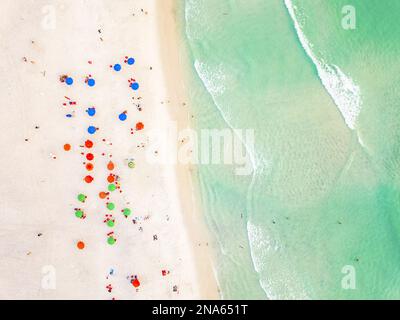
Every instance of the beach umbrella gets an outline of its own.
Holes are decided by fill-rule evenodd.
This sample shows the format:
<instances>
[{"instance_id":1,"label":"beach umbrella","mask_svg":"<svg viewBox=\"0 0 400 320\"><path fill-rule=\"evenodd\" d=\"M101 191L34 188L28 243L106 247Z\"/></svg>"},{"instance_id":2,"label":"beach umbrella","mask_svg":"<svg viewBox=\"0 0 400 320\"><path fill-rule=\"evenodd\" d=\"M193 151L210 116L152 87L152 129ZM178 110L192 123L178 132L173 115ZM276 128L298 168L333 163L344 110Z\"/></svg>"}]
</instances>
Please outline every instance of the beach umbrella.
<instances>
[{"instance_id":1,"label":"beach umbrella","mask_svg":"<svg viewBox=\"0 0 400 320\"><path fill-rule=\"evenodd\" d=\"M136 91L137 90L139 89L139 84L136 82L132 82L134 83L130 83L132 84L130 85L132 89Z\"/></svg>"},{"instance_id":2,"label":"beach umbrella","mask_svg":"<svg viewBox=\"0 0 400 320\"><path fill-rule=\"evenodd\" d=\"M92 176L88 175L86 177L85 175L84 181L87 183L91 183L94 179Z\"/></svg>"},{"instance_id":3,"label":"beach umbrella","mask_svg":"<svg viewBox=\"0 0 400 320\"><path fill-rule=\"evenodd\" d=\"M92 163L88 163L86 164L86 168L88 171L92 171L94 167Z\"/></svg>"},{"instance_id":4,"label":"beach umbrella","mask_svg":"<svg viewBox=\"0 0 400 320\"><path fill-rule=\"evenodd\" d=\"M134 287L137 288L140 286L140 283L138 279L136 278L134 278L131 282Z\"/></svg>"},{"instance_id":5,"label":"beach umbrella","mask_svg":"<svg viewBox=\"0 0 400 320\"><path fill-rule=\"evenodd\" d=\"M107 193L105 192L100 192L99 195L100 198L103 199L107 197Z\"/></svg>"},{"instance_id":6,"label":"beach umbrella","mask_svg":"<svg viewBox=\"0 0 400 320\"><path fill-rule=\"evenodd\" d=\"M133 161L129 161L128 163L128 167L130 168L134 168L135 167L135 163Z\"/></svg>"},{"instance_id":7,"label":"beach umbrella","mask_svg":"<svg viewBox=\"0 0 400 320\"><path fill-rule=\"evenodd\" d=\"M93 146L93 142L90 140L86 140L85 143L85 147L90 148L94 147Z\"/></svg>"},{"instance_id":8,"label":"beach umbrella","mask_svg":"<svg viewBox=\"0 0 400 320\"><path fill-rule=\"evenodd\" d=\"M107 226L112 227L116 224L115 223L114 220L108 220L107 222Z\"/></svg>"},{"instance_id":9,"label":"beach umbrella","mask_svg":"<svg viewBox=\"0 0 400 320\"><path fill-rule=\"evenodd\" d=\"M86 196L83 194L78 194L77 198L78 200L79 201L84 203L86 199Z\"/></svg>"},{"instance_id":10,"label":"beach umbrella","mask_svg":"<svg viewBox=\"0 0 400 320\"><path fill-rule=\"evenodd\" d=\"M87 81L87 84L91 87L95 85L95 80L93 78L89 78Z\"/></svg>"},{"instance_id":11,"label":"beach umbrella","mask_svg":"<svg viewBox=\"0 0 400 320\"><path fill-rule=\"evenodd\" d=\"M121 69L121 65L119 64L115 64L113 67L114 70L116 71L120 71Z\"/></svg>"},{"instance_id":12,"label":"beach umbrella","mask_svg":"<svg viewBox=\"0 0 400 320\"><path fill-rule=\"evenodd\" d=\"M89 126L87 130L89 134L94 134L96 131L97 130L96 127L92 126Z\"/></svg>"},{"instance_id":13,"label":"beach umbrella","mask_svg":"<svg viewBox=\"0 0 400 320\"><path fill-rule=\"evenodd\" d=\"M131 57L127 59L127 64L129 65L133 65L135 63L135 59Z\"/></svg>"},{"instance_id":14,"label":"beach umbrella","mask_svg":"<svg viewBox=\"0 0 400 320\"><path fill-rule=\"evenodd\" d=\"M144 124L141 122L137 122L135 127L137 131L142 130L144 128Z\"/></svg>"},{"instance_id":15,"label":"beach umbrella","mask_svg":"<svg viewBox=\"0 0 400 320\"><path fill-rule=\"evenodd\" d=\"M124 208L122 211L124 216L127 217L131 214L131 209L127 208Z\"/></svg>"},{"instance_id":16,"label":"beach umbrella","mask_svg":"<svg viewBox=\"0 0 400 320\"><path fill-rule=\"evenodd\" d=\"M107 165L107 169L111 171L112 170L114 169L114 165L112 161L109 161Z\"/></svg>"},{"instance_id":17,"label":"beach umbrella","mask_svg":"<svg viewBox=\"0 0 400 320\"><path fill-rule=\"evenodd\" d=\"M107 180L110 184L111 183L115 181L114 175L113 174L109 174L107 178Z\"/></svg>"},{"instance_id":18,"label":"beach umbrella","mask_svg":"<svg viewBox=\"0 0 400 320\"><path fill-rule=\"evenodd\" d=\"M66 144L65 143L63 147L65 151L70 151L71 147L71 145L67 143Z\"/></svg>"},{"instance_id":19,"label":"beach umbrella","mask_svg":"<svg viewBox=\"0 0 400 320\"><path fill-rule=\"evenodd\" d=\"M78 241L77 244L77 248L81 250L85 248L85 243L82 241Z\"/></svg>"},{"instance_id":20,"label":"beach umbrella","mask_svg":"<svg viewBox=\"0 0 400 320\"><path fill-rule=\"evenodd\" d=\"M107 242L110 246L111 245L115 244L116 240L113 236L109 236L107 240Z\"/></svg>"},{"instance_id":21,"label":"beach umbrella","mask_svg":"<svg viewBox=\"0 0 400 320\"><path fill-rule=\"evenodd\" d=\"M108 190L111 191L111 192L116 190L116 188L115 184L109 184L108 186Z\"/></svg>"},{"instance_id":22,"label":"beach umbrella","mask_svg":"<svg viewBox=\"0 0 400 320\"><path fill-rule=\"evenodd\" d=\"M87 112L89 116L94 116L96 112L96 109L93 107L91 107L87 109L86 112Z\"/></svg>"},{"instance_id":23,"label":"beach umbrella","mask_svg":"<svg viewBox=\"0 0 400 320\"><path fill-rule=\"evenodd\" d=\"M86 155L86 159L90 161L94 159L94 155L91 153L87 153Z\"/></svg>"},{"instance_id":24,"label":"beach umbrella","mask_svg":"<svg viewBox=\"0 0 400 320\"><path fill-rule=\"evenodd\" d=\"M76 210L75 212L75 216L78 218L82 218L83 216L83 211L81 210Z\"/></svg>"},{"instance_id":25,"label":"beach umbrella","mask_svg":"<svg viewBox=\"0 0 400 320\"><path fill-rule=\"evenodd\" d=\"M65 83L68 85L72 85L73 83L73 79L71 77L67 77L65 80Z\"/></svg>"},{"instance_id":26,"label":"beach umbrella","mask_svg":"<svg viewBox=\"0 0 400 320\"><path fill-rule=\"evenodd\" d=\"M128 118L127 117L126 112L124 112L119 115L119 120L124 121Z\"/></svg>"},{"instance_id":27,"label":"beach umbrella","mask_svg":"<svg viewBox=\"0 0 400 320\"><path fill-rule=\"evenodd\" d=\"M114 210L115 206L115 204L111 202L109 203L107 203L107 209L112 210Z\"/></svg>"}]
</instances>

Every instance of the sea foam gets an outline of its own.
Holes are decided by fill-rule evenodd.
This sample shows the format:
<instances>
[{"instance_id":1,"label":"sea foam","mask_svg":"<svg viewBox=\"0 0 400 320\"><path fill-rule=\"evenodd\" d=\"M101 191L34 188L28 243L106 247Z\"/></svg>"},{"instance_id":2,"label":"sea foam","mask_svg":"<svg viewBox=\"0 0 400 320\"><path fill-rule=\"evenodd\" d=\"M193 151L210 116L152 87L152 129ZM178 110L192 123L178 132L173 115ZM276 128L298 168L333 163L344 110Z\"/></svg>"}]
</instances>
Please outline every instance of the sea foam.
<instances>
[{"instance_id":1,"label":"sea foam","mask_svg":"<svg viewBox=\"0 0 400 320\"><path fill-rule=\"evenodd\" d=\"M359 86L355 84L353 80L348 76L336 65L330 65L321 58L317 58L312 49L313 46L306 37L296 16L296 6L294 6L291 0L284 0L286 7L293 22L300 42L303 48L316 67L317 69L318 75L323 85L335 103L342 115L346 124L350 129L354 130L356 121L361 109L362 101Z\"/></svg>"},{"instance_id":2,"label":"sea foam","mask_svg":"<svg viewBox=\"0 0 400 320\"><path fill-rule=\"evenodd\" d=\"M278 272L273 268L268 268L268 266L280 256L279 252L283 253L284 249L277 239L275 239L265 230L261 227L250 221L247 221L247 229L251 255L255 271L259 274L259 283L266 295L268 299L272 300L293 299L310 299L306 291L303 287L297 276L292 268L286 264L280 266L280 270Z\"/></svg>"}]
</instances>

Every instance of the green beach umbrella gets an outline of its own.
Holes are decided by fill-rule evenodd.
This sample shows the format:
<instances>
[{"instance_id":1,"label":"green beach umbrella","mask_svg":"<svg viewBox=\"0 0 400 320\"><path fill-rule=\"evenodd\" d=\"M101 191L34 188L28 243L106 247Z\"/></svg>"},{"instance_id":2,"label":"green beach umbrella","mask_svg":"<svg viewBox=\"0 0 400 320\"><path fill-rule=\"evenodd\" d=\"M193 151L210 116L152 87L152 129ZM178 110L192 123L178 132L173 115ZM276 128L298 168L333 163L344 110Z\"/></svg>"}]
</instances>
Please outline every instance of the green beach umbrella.
<instances>
[{"instance_id":1,"label":"green beach umbrella","mask_svg":"<svg viewBox=\"0 0 400 320\"><path fill-rule=\"evenodd\" d=\"M107 242L110 246L111 245L115 244L116 241L114 237L110 236L109 238L108 236Z\"/></svg>"},{"instance_id":2,"label":"green beach umbrella","mask_svg":"<svg viewBox=\"0 0 400 320\"><path fill-rule=\"evenodd\" d=\"M116 190L116 188L115 184L109 184L108 186L108 190L111 191L111 192Z\"/></svg>"},{"instance_id":3,"label":"green beach umbrella","mask_svg":"<svg viewBox=\"0 0 400 320\"><path fill-rule=\"evenodd\" d=\"M81 202L85 202L86 198L87 197L83 194L78 194L77 198L79 202L80 201Z\"/></svg>"},{"instance_id":4,"label":"green beach umbrella","mask_svg":"<svg viewBox=\"0 0 400 320\"><path fill-rule=\"evenodd\" d=\"M110 210L113 210L115 207L114 203L111 202L107 204L107 208Z\"/></svg>"},{"instance_id":5,"label":"green beach umbrella","mask_svg":"<svg viewBox=\"0 0 400 320\"><path fill-rule=\"evenodd\" d=\"M128 163L128 167L130 168L134 168L135 167L135 163L133 161L129 161Z\"/></svg>"},{"instance_id":6,"label":"green beach umbrella","mask_svg":"<svg viewBox=\"0 0 400 320\"><path fill-rule=\"evenodd\" d=\"M123 209L123 214L126 218L127 217L131 214L131 209L127 208Z\"/></svg>"},{"instance_id":7,"label":"green beach umbrella","mask_svg":"<svg viewBox=\"0 0 400 320\"><path fill-rule=\"evenodd\" d=\"M108 220L107 222L107 226L112 227L116 224L115 223L113 220Z\"/></svg>"},{"instance_id":8,"label":"green beach umbrella","mask_svg":"<svg viewBox=\"0 0 400 320\"><path fill-rule=\"evenodd\" d=\"M83 211L81 210L76 210L75 212L75 216L78 218L82 218L83 216Z\"/></svg>"}]
</instances>

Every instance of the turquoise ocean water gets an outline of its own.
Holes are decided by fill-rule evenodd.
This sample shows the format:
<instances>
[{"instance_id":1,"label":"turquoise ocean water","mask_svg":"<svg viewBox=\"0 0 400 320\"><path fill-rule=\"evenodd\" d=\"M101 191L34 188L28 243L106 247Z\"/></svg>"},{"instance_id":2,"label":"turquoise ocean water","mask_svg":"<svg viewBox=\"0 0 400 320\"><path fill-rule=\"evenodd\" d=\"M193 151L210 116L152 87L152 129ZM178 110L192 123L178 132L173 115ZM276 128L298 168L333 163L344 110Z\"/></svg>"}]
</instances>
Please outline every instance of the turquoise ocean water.
<instances>
[{"instance_id":1,"label":"turquoise ocean water","mask_svg":"<svg viewBox=\"0 0 400 320\"><path fill-rule=\"evenodd\" d=\"M400 158L399 128L400 48L398 20L400 0L185 0L180 2L179 16L182 20L182 36L186 39L192 74L190 89L196 128L224 128L255 129L255 147L251 154L254 170L252 175L236 176L234 166L214 165L200 165L197 172L205 215L217 247L216 267L223 298L282 299L313 299L400 298L400 196L399 192ZM356 12L356 28L348 31L342 27L342 7L351 4ZM351 289L342 284L349 269L353 277Z\"/></svg>"}]
</instances>

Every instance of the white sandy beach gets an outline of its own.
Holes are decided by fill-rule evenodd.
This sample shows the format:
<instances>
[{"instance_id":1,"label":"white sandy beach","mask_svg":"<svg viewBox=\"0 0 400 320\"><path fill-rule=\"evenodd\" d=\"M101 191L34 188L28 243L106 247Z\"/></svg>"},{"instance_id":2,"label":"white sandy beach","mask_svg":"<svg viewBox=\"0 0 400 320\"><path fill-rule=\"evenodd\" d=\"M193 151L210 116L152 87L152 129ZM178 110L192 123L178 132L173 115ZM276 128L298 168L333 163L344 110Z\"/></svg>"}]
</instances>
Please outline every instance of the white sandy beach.
<instances>
[{"instance_id":1,"label":"white sandy beach","mask_svg":"<svg viewBox=\"0 0 400 320\"><path fill-rule=\"evenodd\" d=\"M202 299L219 297L212 266L212 253L202 215L197 208L189 167L150 164L146 159L147 147L150 143L147 133L172 121L177 121L181 129L189 124L188 107L181 108L186 101L174 14L174 1L154 0L26 1L5 0L0 2L0 65L1 147L0 215L2 222L0 238L0 299ZM111 159L116 165L115 172L120 178L122 192L109 193L111 200L117 208L111 213L97 193L107 190L107 164ZM86 149L82 146L87 138L94 142L94 170L88 173L83 165ZM116 220L115 228L110 228L103 223L105 215L112 213ZM64 73L74 78L74 84L70 87L58 80ZM140 83L140 89L134 92L127 84L131 77ZM97 81L92 89L83 82L88 73ZM84 220L75 217L74 208L83 208L87 216ZM130 275L137 275L141 284L137 291L130 282ZM118 242L113 245L107 244L107 233L113 231ZM130 130L139 121L144 123L144 129L131 134ZM123 62L125 55L137 59L132 67ZM90 124L100 128L94 135L89 135L86 130ZM90 106L96 106L96 115L90 118L85 111ZM120 211L127 206L133 211L127 220ZM63 106L66 96L77 102L76 106ZM135 158L136 168L130 169L125 161L130 158ZM84 205L76 199L79 192L88 196ZM126 109L128 117L123 123L117 116ZM123 69L118 73L108 66L120 63ZM89 185L82 180L89 173L95 180ZM82 251L76 247L78 240L86 244ZM66 142L73 147L67 152L62 149ZM74 118L65 117L74 109ZM162 270L171 272L163 277ZM112 292L106 289L112 284Z\"/></svg>"}]
</instances>

